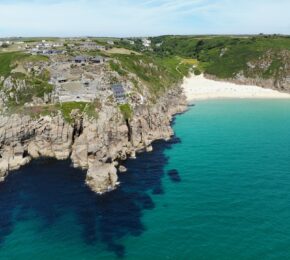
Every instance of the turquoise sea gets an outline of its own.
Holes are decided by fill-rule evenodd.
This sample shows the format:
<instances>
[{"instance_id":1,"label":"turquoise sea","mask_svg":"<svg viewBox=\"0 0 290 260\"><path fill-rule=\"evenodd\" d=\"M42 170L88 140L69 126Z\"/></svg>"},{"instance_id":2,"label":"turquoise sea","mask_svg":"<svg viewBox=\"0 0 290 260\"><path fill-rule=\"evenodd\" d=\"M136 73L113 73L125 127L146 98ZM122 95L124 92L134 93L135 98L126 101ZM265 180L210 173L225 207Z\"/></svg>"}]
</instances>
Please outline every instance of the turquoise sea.
<instances>
[{"instance_id":1,"label":"turquoise sea","mask_svg":"<svg viewBox=\"0 0 290 260\"><path fill-rule=\"evenodd\" d=\"M0 259L151 259L290 259L290 100L214 100L198 102L185 113L177 116L174 122L175 137L168 142L161 141L155 142L153 152L140 154L137 159L127 161L128 172L119 174L122 184L119 189L103 196L97 196L84 185L84 172L71 168L70 161L39 160L9 175L8 180L0 184Z\"/></svg>"}]
</instances>

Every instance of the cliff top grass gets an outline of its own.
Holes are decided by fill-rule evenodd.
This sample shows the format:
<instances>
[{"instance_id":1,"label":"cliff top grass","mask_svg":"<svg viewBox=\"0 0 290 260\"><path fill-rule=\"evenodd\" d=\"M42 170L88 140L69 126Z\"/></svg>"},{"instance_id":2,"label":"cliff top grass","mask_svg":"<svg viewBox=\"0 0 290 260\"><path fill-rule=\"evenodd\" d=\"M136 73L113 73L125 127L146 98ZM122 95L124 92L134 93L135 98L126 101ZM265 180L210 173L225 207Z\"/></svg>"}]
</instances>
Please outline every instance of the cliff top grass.
<instances>
[{"instance_id":1,"label":"cliff top grass","mask_svg":"<svg viewBox=\"0 0 290 260\"><path fill-rule=\"evenodd\" d=\"M31 107L17 106L13 107L13 110L10 109L9 113L10 112L31 116L33 118L39 118L40 116L55 115L60 111L65 121L71 124L75 121L71 115L72 110L78 110L78 114L81 115L81 114L85 114L90 118L95 118L95 120L98 116L96 109L100 109L99 103L96 99L94 102L66 102L59 104L48 104L32 106Z\"/></svg>"},{"instance_id":2,"label":"cliff top grass","mask_svg":"<svg viewBox=\"0 0 290 260\"><path fill-rule=\"evenodd\" d=\"M1 63L0 70L0 76L8 77L11 73L11 72L17 65L17 63L28 62L33 62L31 63L42 61L48 61L49 59L48 57L39 55L31 55L21 52L8 52L6 53L0 53L0 65Z\"/></svg>"},{"instance_id":3,"label":"cliff top grass","mask_svg":"<svg viewBox=\"0 0 290 260\"><path fill-rule=\"evenodd\" d=\"M98 109L99 103L96 99L94 102L66 102L56 105L56 108L61 111L62 114L64 118L68 123L72 123L73 121L73 119L71 115L71 112L76 109L79 110L79 114L83 114L84 113L90 118L97 118L98 114L96 110L97 107Z\"/></svg>"},{"instance_id":4,"label":"cliff top grass","mask_svg":"<svg viewBox=\"0 0 290 260\"><path fill-rule=\"evenodd\" d=\"M32 73L19 72L12 72L19 64L21 68L24 63L33 63L49 61L49 57L38 55L31 55L21 52L8 52L6 53L0 53L0 76L6 78L11 75L12 79L12 82L17 82L17 80L25 80L26 86L25 90L18 90L15 88L10 89L8 94L6 93L8 97L7 105L10 111L17 111L26 103L32 101L33 97L43 98L45 94L49 94L53 90L53 86L48 83L50 76L48 70L43 70L40 75L35 75ZM9 90L3 90L7 92ZM13 98L10 96L13 95Z\"/></svg>"},{"instance_id":5,"label":"cliff top grass","mask_svg":"<svg viewBox=\"0 0 290 260\"><path fill-rule=\"evenodd\" d=\"M0 65L1 63L0 70L0 76L2 76L6 77L10 75L11 71L15 66L14 64L16 61L28 56L29 55L19 52L10 52L6 53L0 53Z\"/></svg>"}]
</instances>

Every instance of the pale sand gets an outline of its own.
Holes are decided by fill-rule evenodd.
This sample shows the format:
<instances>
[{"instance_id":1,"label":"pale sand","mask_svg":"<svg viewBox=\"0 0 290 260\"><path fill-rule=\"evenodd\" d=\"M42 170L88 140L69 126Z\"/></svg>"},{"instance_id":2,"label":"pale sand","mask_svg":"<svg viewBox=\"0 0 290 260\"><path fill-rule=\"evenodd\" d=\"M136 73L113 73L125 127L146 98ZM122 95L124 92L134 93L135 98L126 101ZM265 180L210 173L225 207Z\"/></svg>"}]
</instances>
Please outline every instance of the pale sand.
<instances>
[{"instance_id":1,"label":"pale sand","mask_svg":"<svg viewBox=\"0 0 290 260\"><path fill-rule=\"evenodd\" d=\"M283 98L290 98L290 94L283 93L270 89L266 89L261 87L249 85L238 85L233 83L217 81L207 79L202 75L197 76L192 75L188 78L184 78L183 89L188 101L189 102L197 100L209 99L228 98L266 98L270 99Z\"/></svg>"}]
</instances>

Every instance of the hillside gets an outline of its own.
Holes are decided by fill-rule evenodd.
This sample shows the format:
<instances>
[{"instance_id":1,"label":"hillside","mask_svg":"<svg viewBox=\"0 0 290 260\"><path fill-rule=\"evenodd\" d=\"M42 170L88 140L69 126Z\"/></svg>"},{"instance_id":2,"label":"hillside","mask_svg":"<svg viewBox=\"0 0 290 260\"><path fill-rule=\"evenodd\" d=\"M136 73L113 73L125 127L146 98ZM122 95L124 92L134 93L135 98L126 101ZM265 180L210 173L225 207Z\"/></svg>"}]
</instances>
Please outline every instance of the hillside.
<instances>
[{"instance_id":1,"label":"hillside","mask_svg":"<svg viewBox=\"0 0 290 260\"><path fill-rule=\"evenodd\" d=\"M233 80L240 81L244 83L255 81L256 84L268 87L273 87L290 92L290 37L282 36L261 36L247 36L239 37L235 36L229 37L199 36L201 37L177 36L164 36L152 38L153 47L153 51L157 56L164 57L177 55L187 58L195 58L199 61L199 65L195 73L202 72L206 74L214 76L219 79Z\"/></svg>"}]
</instances>

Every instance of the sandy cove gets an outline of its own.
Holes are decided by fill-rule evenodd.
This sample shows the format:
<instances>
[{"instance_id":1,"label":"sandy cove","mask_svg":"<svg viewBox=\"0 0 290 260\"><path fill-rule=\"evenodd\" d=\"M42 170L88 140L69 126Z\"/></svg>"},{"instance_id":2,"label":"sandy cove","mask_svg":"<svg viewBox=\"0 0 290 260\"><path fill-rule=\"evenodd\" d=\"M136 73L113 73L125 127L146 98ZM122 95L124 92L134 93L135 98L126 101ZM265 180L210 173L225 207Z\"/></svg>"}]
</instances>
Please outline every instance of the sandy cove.
<instances>
[{"instance_id":1,"label":"sandy cove","mask_svg":"<svg viewBox=\"0 0 290 260\"><path fill-rule=\"evenodd\" d=\"M240 85L232 83L226 82L216 81L204 78L204 75L195 76L194 74L189 77L184 79L184 82L182 86L185 94L189 103L190 102L197 100L211 99L228 98L253 98L276 99L281 99L290 98L290 94L284 93L274 90L251 85Z\"/></svg>"}]
</instances>

